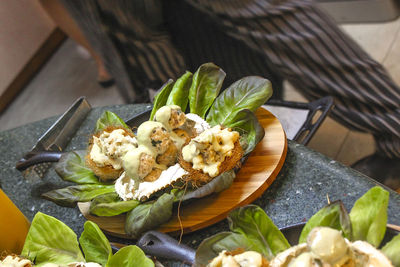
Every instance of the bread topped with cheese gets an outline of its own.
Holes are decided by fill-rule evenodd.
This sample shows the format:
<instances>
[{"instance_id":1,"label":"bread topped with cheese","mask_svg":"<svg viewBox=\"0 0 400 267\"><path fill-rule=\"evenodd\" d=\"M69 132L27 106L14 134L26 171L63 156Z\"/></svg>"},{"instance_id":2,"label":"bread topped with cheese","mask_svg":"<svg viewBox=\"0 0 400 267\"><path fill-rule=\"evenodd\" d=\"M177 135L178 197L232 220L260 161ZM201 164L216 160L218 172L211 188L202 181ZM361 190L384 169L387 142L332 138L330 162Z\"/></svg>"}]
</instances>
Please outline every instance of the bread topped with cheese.
<instances>
[{"instance_id":1,"label":"bread topped with cheese","mask_svg":"<svg viewBox=\"0 0 400 267\"><path fill-rule=\"evenodd\" d=\"M122 127L108 127L103 130L93 135L89 143L88 152L86 158L86 165L91 168L95 175L104 181L114 180L118 178L123 171L122 164L122 157L129 151L137 148L137 141L132 132Z\"/></svg>"},{"instance_id":2,"label":"bread topped with cheese","mask_svg":"<svg viewBox=\"0 0 400 267\"><path fill-rule=\"evenodd\" d=\"M233 169L240 161L243 155L243 150L239 141L240 136L238 132L234 131L229 128L224 128L220 125L215 126L206 130L196 137L192 139L189 143L183 147L179 159L179 163L185 170L189 172L189 180L196 185L200 185L208 182L217 176L226 171Z\"/></svg>"}]
</instances>

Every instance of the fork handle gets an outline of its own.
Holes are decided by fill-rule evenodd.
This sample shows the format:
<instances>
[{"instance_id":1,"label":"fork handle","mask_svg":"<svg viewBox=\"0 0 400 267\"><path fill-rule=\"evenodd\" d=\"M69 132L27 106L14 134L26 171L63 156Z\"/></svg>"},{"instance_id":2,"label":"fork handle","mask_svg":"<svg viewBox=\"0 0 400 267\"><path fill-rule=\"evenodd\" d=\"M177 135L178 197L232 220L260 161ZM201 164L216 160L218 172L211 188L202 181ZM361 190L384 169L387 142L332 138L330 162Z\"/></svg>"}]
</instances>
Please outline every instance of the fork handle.
<instances>
[{"instance_id":1,"label":"fork handle","mask_svg":"<svg viewBox=\"0 0 400 267\"><path fill-rule=\"evenodd\" d=\"M46 162L55 162L59 161L63 153L62 152L42 151L44 152L39 152L34 154L28 158L27 159L23 158L20 159L16 164L16 169L22 171L33 165Z\"/></svg>"}]
</instances>

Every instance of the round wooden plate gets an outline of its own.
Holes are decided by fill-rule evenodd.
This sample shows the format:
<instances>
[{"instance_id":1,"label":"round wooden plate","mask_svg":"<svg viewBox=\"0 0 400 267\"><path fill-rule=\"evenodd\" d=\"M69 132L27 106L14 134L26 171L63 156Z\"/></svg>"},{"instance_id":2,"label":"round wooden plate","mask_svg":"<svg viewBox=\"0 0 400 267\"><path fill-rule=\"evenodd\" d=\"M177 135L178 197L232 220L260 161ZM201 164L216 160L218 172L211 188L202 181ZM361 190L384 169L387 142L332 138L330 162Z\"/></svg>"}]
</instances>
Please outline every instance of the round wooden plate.
<instances>
[{"instance_id":1,"label":"round wooden plate","mask_svg":"<svg viewBox=\"0 0 400 267\"><path fill-rule=\"evenodd\" d=\"M174 234L182 232L186 233L201 229L211 225L225 218L229 212L237 207L249 204L261 195L271 184L275 179L283 164L286 156L287 146L287 141L286 136L281 124L277 118L265 109L260 108L255 112L258 118L265 131L265 137L256 147L238 173L231 187L217 194L213 194L202 199L190 201L188 204L182 203L180 207L179 216L181 221L180 225L176 208L170 221L160 226L157 230ZM89 213L90 202L85 203L78 203L79 209L86 218L96 223L105 232L116 237L131 238L124 232L125 215L109 217L102 217L94 216Z\"/></svg>"}]
</instances>

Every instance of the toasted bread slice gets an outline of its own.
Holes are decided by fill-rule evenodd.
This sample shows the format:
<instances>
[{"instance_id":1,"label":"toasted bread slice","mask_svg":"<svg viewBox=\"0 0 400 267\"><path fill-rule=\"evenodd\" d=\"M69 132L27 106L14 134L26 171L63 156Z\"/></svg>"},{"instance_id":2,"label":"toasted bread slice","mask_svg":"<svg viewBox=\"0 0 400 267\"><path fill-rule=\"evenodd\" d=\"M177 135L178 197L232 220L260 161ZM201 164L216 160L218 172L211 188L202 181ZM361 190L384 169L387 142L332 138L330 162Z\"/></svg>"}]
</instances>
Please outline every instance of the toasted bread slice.
<instances>
[{"instance_id":1,"label":"toasted bread slice","mask_svg":"<svg viewBox=\"0 0 400 267\"><path fill-rule=\"evenodd\" d=\"M212 177L200 170L193 169L193 164L184 160L181 153L178 158L179 163L182 167L184 169L189 173L186 179L191 182L195 186L200 186L207 183L215 177ZM224 172L228 171L232 169L239 164L244 152L240 144L239 139L234 143L234 147L230 156L225 157L224 161L220 165L218 171L219 171L217 176Z\"/></svg>"},{"instance_id":2,"label":"toasted bread slice","mask_svg":"<svg viewBox=\"0 0 400 267\"><path fill-rule=\"evenodd\" d=\"M110 181L115 180L120 176L123 171L123 169L122 168L117 170L111 165L102 166L98 166L90 157L90 151L92 150L93 144L93 136L99 137L103 132L111 132L117 129L123 129L126 133L128 135L134 138L134 134L130 131L122 127L115 127L109 126L102 131L98 132L91 137L90 139L88 148L87 153L85 158L85 162L86 166L88 166L99 179L103 181Z\"/></svg>"}]
</instances>

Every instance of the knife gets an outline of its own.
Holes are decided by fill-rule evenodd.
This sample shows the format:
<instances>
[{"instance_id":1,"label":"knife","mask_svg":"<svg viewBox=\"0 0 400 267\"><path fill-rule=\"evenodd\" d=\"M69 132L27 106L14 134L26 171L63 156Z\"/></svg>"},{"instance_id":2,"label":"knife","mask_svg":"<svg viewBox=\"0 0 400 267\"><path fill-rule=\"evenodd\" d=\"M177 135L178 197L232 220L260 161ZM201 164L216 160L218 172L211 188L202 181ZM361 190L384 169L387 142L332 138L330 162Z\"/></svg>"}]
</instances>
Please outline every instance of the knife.
<instances>
[{"instance_id":1,"label":"knife","mask_svg":"<svg viewBox=\"0 0 400 267\"><path fill-rule=\"evenodd\" d=\"M37 164L43 162L43 157L46 157L46 162L58 161L63 150L72 138L75 133L88 114L91 109L91 107L85 97L79 97L68 109L39 139L32 149L21 158L16 164L16 168L21 171L25 170L24 175L27 178L33 179L42 178L44 174L50 166L50 163Z\"/></svg>"}]
</instances>

